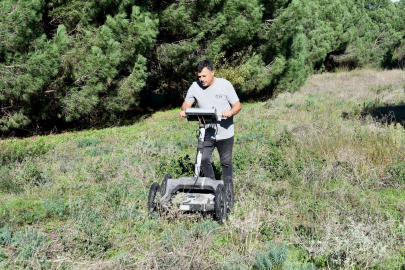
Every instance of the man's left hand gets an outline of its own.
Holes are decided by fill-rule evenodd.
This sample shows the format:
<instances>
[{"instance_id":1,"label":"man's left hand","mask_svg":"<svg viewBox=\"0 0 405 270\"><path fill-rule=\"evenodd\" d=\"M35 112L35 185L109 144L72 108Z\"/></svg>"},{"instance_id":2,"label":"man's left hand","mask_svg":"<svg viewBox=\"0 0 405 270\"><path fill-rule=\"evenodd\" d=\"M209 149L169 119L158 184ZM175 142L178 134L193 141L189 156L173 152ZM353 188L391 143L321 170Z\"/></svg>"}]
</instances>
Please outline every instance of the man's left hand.
<instances>
[{"instance_id":1,"label":"man's left hand","mask_svg":"<svg viewBox=\"0 0 405 270\"><path fill-rule=\"evenodd\" d=\"M233 115L232 111L228 110L224 110L222 113L222 117L228 118L232 116L233 116Z\"/></svg>"}]
</instances>

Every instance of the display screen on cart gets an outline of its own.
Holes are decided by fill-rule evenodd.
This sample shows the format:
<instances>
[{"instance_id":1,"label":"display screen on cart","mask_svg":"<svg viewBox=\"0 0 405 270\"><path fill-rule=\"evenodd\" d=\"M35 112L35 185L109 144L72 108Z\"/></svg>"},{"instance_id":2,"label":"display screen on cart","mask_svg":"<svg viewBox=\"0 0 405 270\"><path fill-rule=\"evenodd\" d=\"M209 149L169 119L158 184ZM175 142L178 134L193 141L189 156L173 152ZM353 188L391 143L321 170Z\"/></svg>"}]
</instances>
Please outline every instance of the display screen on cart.
<instances>
[{"instance_id":1,"label":"display screen on cart","mask_svg":"<svg viewBox=\"0 0 405 270\"><path fill-rule=\"evenodd\" d=\"M210 122L217 121L218 119L216 109L209 109L191 108L186 108L185 113L187 117L188 121L196 121L203 120L206 122Z\"/></svg>"}]
</instances>

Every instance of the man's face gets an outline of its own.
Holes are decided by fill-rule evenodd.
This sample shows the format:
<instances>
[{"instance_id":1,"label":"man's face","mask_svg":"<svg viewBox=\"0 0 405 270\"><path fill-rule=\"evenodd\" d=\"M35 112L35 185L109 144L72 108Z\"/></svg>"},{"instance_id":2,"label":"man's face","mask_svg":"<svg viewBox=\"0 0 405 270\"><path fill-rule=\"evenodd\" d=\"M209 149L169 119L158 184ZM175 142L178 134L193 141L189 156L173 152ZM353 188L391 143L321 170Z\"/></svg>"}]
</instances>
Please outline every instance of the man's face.
<instances>
[{"instance_id":1,"label":"man's face","mask_svg":"<svg viewBox=\"0 0 405 270\"><path fill-rule=\"evenodd\" d=\"M208 87L213 83L214 77L214 71L211 71L205 67L204 68L201 72L197 72L198 78L200 82L203 87Z\"/></svg>"}]
</instances>

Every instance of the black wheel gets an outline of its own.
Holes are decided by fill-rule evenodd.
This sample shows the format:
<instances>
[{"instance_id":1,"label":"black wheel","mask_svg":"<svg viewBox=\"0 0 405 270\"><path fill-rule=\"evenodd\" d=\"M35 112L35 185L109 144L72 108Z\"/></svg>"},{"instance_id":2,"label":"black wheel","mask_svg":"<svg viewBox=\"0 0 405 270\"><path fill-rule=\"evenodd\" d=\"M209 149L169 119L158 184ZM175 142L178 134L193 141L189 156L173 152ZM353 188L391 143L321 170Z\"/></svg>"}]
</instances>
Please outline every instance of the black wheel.
<instances>
[{"instance_id":1,"label":"black wheel","mask_svg":"<svg viewBox=\"0 0 405 270\"><path fill-rule=\"evenodd\" d=\"M150 189L148 199L148 210L149 214L150 214L158 210L160 195L160 188L159 184L155 182L156 183L153 183Z\"/></svg>"},{"instance_id":2,"label":"black wheel","mask_svg":"<svg viewBox=\"0 0 405 270\"><path fill-rule=\"evenodd\" d=\"M168 179L170 179L173 177L169 174L166 174L164 177L164 178L161 185L161 194L162 198L164 196L166 192L167 184Z\"/></svg>"},{"instance_id":3,"label":"black wheel","mask_svg":"<svg viewBox=\"0 0 405 270\"><path fill-rule=\"evenodd\" d=\"M214 219L220 224L221 224L225 223L226 219L227 211L226 197L225 193L225 189L223 185L219 184L217 187L215 194L214 203Z\"/></svg>"},{"instance_id":4,"label":"black wheel","mask_svg":"<svg viewBox=\"0 0 405 270\"><path fill-rule=\"evenodd\" d=\"M232 209L234 204L234 194L233 181L232 177L228 176L224 181L226 198L227 206L227 210L228 214Z\"/></svg>"}]
</instances>

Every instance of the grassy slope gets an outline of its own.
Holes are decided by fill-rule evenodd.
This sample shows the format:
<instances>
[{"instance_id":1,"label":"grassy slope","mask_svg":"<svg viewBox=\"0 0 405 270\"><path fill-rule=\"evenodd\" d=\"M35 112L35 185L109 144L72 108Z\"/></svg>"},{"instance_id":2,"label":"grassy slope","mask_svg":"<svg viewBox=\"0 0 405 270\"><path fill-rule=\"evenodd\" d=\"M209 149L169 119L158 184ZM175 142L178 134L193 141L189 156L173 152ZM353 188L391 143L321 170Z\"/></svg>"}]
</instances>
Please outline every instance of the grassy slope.
<instances>
[{"instance_id":1,"label":"grassy slope","mask_svg":"<svg viewBox=\"0 0 405 270\"><path fill-rule=\"evenodd\" d=\"M167 170L178 177L191 167L195 152L195 124L179 119L177 110L157 113L132 126L80 132L21 140L0 140L1 158L0 183L0 268L17 268L22 267L64 269L117 269L173 269L208 269L212 268L247 269L259 266L260 250L266 249L265 242L286 243L289 251L285 267L298 269L306 262L311 262L319 268L370 268L398 268L405 260L405 191L405 130L397 123L386 124L391 118L382 119L383 124L377 123L370 115L386 104L395 105L405 101L405 73L400 71L380 71L364 70L312 76L301 91L293 94L284 93L268 103L244 104L241 112L236 118L236 141L234 152L236 206L223 227L209 221L194 222L199 217L186 217L174 214L162 219L157 217L147 218L146 208L148 189L154 181L160 182ZM214 164L219 169L218 155L214 154Z\"/></svg>"}]
</instances>

